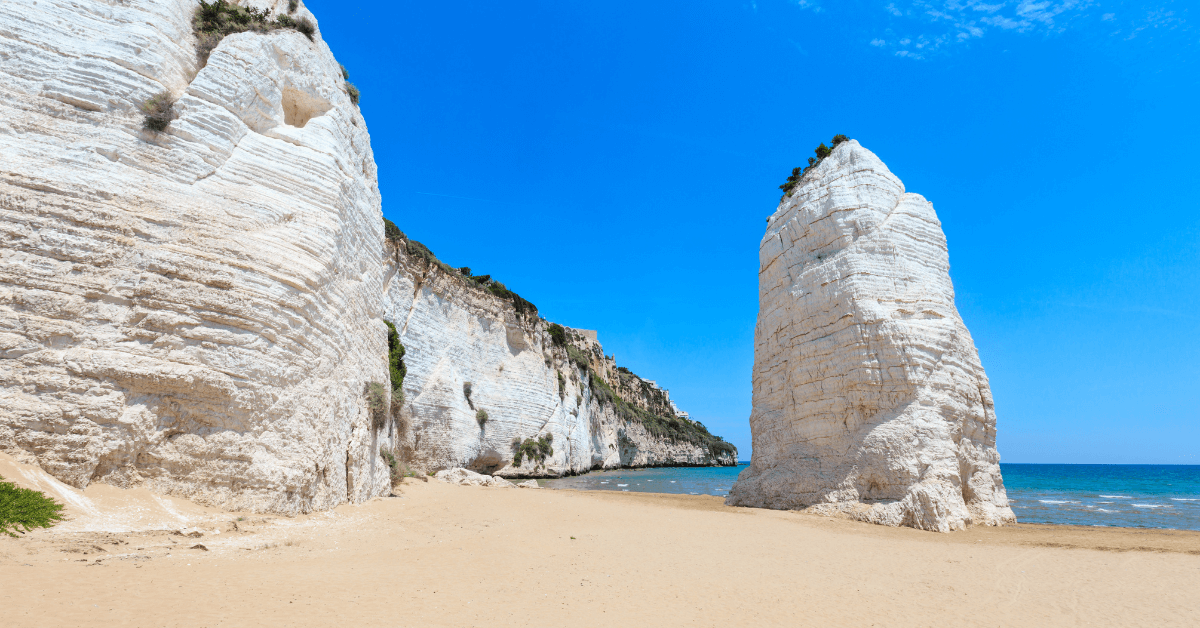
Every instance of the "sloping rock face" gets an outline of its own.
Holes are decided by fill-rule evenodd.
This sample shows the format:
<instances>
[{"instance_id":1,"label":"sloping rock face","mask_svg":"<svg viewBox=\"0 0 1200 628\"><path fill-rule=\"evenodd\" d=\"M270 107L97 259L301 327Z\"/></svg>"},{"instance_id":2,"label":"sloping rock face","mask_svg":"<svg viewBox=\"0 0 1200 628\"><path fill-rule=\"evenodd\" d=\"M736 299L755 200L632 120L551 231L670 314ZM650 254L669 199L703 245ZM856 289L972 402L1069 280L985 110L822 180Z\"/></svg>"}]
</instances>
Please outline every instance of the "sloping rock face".
<instances>
[{"instance_id":1,"label":"sloping rock face","mask_svg":"<svg viewBox=\"0 0 1200 628\"><path fill-rule=\"evenodd\" d=\"M548 331L548 323L531 314L519 315L510 302L481 289L455 271L407 253L403 242L392 247L385 278L384 316L396 326L406 350L405 399L397 420L399 456L417 470L432 471L462 467L489 475L512 477L547 477L618 467L736 465L736 449L727 443L719 444L704 428L675 407L667 392L618 367L590 333L566 329L564 345L555 345ZM517 464L514 441L549 438L553 452L544 459L523 456ZM481 409L489 418L481 425L476 417ZM464 384L471 383L470 398L464 392Z\"/></svg>"},{"instance_id":2,"label":"sloping rock face","mask_svg":"<svg viewBox=\"0 0 1200 628\"><path fill-rule=\"evenodd\" d=\"M364 121L347 96L338 63L317 32L314 42L292 29L226 36L201 69L190 24L196 3L182 0L41 0L0 3L0 287L0 448L78 488L96 480L120 486L138 485L228 508L296 513L368 498L389 490L388 472L378 454L387 432L373 427L362 394L368 380L386 381L386 328L380 315L384 249L375 168ZM161 135L143 131L139 104L165 89L178 98L179 118ZM252 4L286 13L287 2Z\"/></svg>"},{"instance_id":3,"label":"sloping rock face","mask_svg":"<svg viewBox=\"0 0 1200 628\"><path fill-rule=\"evenodd\" d=\"M852 140L843 143L810 172L771 217L760 247L760 309L756 331L751 424L754 449L752 463L740 476L726 501L734 505L840 513L869 522L941 531L1016 521L1007 503L996 447L996 419L988 382L972 340L955 307L945 237L932 205L919 195L906 193L903 185L875 155Z\"/></svg>"}]
</instances>

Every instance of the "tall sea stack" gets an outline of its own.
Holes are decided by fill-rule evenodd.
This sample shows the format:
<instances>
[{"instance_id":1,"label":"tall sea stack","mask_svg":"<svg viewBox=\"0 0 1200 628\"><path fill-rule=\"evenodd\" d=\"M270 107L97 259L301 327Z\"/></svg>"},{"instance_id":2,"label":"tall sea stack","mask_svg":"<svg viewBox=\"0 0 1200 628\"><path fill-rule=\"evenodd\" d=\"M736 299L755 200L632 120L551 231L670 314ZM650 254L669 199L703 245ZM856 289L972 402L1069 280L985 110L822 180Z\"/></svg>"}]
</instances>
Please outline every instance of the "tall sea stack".
<instances>
[{"instance_id":1,"label":"tall sea stack","mask_svg":"<svg viewBox=\"0 0 1200 628\"><path fill-rule=\"evenodd\" d=\"M751 424L753 439L753 462L740 476L726 501L732 505L837 513L879 524L943 531L1015 521L1003 486L996 447L996 418L988 382L971 337L955 308L945 236L931 203L906 188L874 154L849 139L807 172L770 218L760 249L760 308L756 330Z\"/></svg>"}]
</instances>

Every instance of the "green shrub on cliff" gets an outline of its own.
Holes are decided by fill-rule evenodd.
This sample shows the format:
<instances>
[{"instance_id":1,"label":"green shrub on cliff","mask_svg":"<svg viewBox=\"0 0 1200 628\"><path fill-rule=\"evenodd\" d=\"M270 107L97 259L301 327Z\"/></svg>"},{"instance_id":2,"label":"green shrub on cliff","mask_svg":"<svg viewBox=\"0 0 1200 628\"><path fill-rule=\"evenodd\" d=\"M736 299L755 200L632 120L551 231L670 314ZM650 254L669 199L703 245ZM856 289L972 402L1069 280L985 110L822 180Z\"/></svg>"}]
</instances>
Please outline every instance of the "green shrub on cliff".
<instances>
[{"instance_id":1,"label":"green shrub on cliff","mask_svg":"<svg viewBox=\"0 0 1200 628\"><path fill-rule=\"evenodd\" d=\"M36 528L50 528L64 518L62 514L63 506L41 492L17 487L14 483L6 482L0 476L0 532L16 538L18 533L23 534Z\"/></svg>"},{"instance_id":2,"label":"green shrub on cliff","mask_svg":"<svg viewBox=\"0 0 1200 628\"><path fill-rule=\"evenodd\" d=\"M406 350L399 340L399 336L395 326L389 321L384 321L388 328L389 376L392 393L392 406L394 410L402 405L404 397L403 388L403 382L406 376L407 369L403 360Z\"/></svg>"},{"instance_id":3,"label":"green shrub on cliff","mask_svg":"<svg viewBox=\"0 0 1200 628\"><path fill-rule=\"evenodd\" d=\"M842 133L834 136L831 142L833 147L826 146L823 142L814 150L816 157L811 157L807 159L808 165L802 168L800 167L794 168L783 185L778 186L783 192L781 203L798 186L800 181L807 172L817 165L826 157L832 153L833 149L842 143L850 139Z\"/></svg>"},{"instance_id":4,"label":"green shrub on cliff","mask_svg":"<svg viewBox=\"0 0 1200 628\"><path fill-rule=\"evenodd\" d=\"M407 239L404 233L399 229L397 225L388 219L384 217L384 225L385 237L389 240L396 242L403 239Z\"/></svg>"},{"instance_id":5,"label":"green shrub on cliff","mask_svg":"<svg viewBox=\"0 0 1200 628\"><path fill-rule=\"evenodd\" d=\"M224 0L216 0L210 3L200 0L193 16L193 30L197 37L197 56L202 68L206 64L209 55L223 37L236 33L254 31L263 33L278 29L291 29L302 33L312 42L316 27L308 17L293 18L285 13L272 19L270 8L257 9L232 4Z\"/></svg>"},{"instance_id":6,"label":"green shrub on cliff","mask_svg":"<svg viewBox=\"0 0 1200 628\"><path fill-rule=\"evenodd\" d=\"M144 115L143 128L152 132L157 133L164 131L178 115L174 110L175 99L166 90L150 98L141 104L140 108Z\"/></svg>"},{"instance_id":7,"label":"green shrub on cliff","mask_svg":"<svg viewBox=\"0 0 1200 628\"><path fill-rule=\"evenodd\" d=\"M488 413L483 409L479 409L476 413L476 420L482 430L489 419Z\"/></svg>"},{"instance_id":8,"label":"green shrub on cliff","mask_svg":"<svg viewBox=\"0 0 1200 628\"><path fill-rule=\"evenodd\" d=\"M564 346L566 343L566 333L564 327L556 323L551 323L547 328L547 332L550 336L554 345L559 346Z\"/></svg>"},{"instance_id":9,"label":"green shrub on cliff","mask_svg":"<svg viewBox=\"0 0 1200 628\"><path fill-rule=\"evenodd\" d=\"M521 466L524 459L536 460L539 465L544 463L545 459L549 456L553 455L554 451L552 446L553 438L552 434L547 434L536 439L531 438L527 438L523 441L519 438L515 438L512 443L514 451L513 465L517 466Z\"/></svg>"}]
</instances>

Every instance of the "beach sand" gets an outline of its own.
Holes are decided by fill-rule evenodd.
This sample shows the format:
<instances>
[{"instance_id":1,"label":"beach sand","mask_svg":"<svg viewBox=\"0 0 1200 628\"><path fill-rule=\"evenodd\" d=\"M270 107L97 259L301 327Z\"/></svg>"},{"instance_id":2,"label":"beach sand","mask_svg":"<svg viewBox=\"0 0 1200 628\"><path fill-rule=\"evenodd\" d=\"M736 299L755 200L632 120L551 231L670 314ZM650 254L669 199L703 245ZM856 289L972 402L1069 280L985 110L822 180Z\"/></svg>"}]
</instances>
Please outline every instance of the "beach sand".
<instances>
[{"instance_id":1,"label":"beach sand","mask_svg":"<svg viewBox=\"0 0 1200 628\"><path fill-rule=\"evenodd\" d=\"M759 626L1200 626L1200 532L1024 525L943 534L888 528L797 513L724 507L720 497L466 487L408 479L392 497L312 515L284 517L226 513L175 500L164 509L159 498L129 491L124 501L112 497L115 487L88 488L129 513L136 503L189 525L146 531L147 513L123 531L103 532L75 507L71 522L18 539L0 538L0 626L523 626L528 625ZM107 527L120 530L122 521L109 517ZM0 473L13 480L11 461Z\"/></svg>"}]
</instances>

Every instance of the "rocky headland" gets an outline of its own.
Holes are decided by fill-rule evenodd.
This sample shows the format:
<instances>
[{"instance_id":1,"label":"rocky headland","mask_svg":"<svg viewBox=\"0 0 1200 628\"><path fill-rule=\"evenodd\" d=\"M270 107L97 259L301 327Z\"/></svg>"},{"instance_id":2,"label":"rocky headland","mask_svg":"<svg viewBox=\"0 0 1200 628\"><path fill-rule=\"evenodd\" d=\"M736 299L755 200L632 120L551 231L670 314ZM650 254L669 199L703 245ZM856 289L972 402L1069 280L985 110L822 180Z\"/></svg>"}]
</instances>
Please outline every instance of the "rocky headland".
<instances>
[{"instance_id":1,"label":"rocky headland","mask_svg":"<svg viewBox=\"0 0 1200 628\"><path fill-rule=\"evenodd\" d=\"M250 0L241 4L138 0L122 2L43 0L0 5L0 155L0 449L78 488L93 482L149 489L224 508L289 513L325 509L389 492L399 461L424 472L460 466L506 476L555 475L621 465L732 464L737 451L679 412L662 390L616 367L592 337L544 322L530 304L494 282L464 276L385 230L369 134L357 106L359 94L321 37L315 18L300 2ZM396 336L406 350L396 363Z\"/></svg>"},{"instance_id":2,"label":"rocky headland","mask_svg":"<svg viewBox=\"0 0 1200 628\"><path fill-rule=\"evenodd\" d=\"M877 157L853 140L846 140L801 175L798 168L760 243L760 307L756 331L751 424L754 448L751 465L741 473L727 500L732 505L837 513L875 523L949 532L970 525L997 525L1015 520L1006 498L996 447L996 418L988 382L971 337L956 310L945 237L931 203L906 189Z\"/></svg>"}]
</instances>

